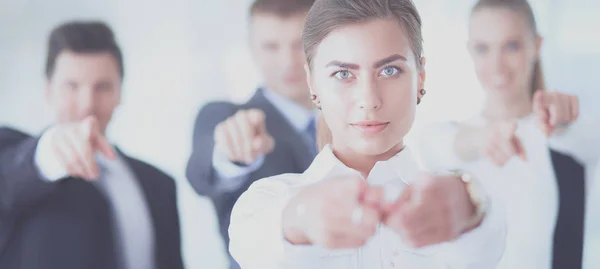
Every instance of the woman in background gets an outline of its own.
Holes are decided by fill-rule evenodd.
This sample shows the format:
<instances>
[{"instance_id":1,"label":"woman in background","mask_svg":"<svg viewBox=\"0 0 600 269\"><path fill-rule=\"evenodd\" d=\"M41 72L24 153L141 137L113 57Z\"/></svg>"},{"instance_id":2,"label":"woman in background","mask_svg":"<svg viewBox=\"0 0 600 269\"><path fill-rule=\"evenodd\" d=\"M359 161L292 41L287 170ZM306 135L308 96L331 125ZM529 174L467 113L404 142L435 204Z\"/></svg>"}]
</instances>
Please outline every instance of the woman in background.
<instances>
[{"instance_id":1,"label":"woman in background","mask_svg":"<svg viewBox=\"0 0 600 269\"><path fill-rule=\"evenodd\" d=\"M274 268L380 269L387 268L430 268L492 269L496 267L504 248L504 218L495 200L489 203L487 197L467 175L433 175L419 172L415 161L403 143L403 138L413 125L417 101L422 98L425 75L422 53L421 20L411 0L318 0L308 13L303 36L307 65L306 70L313 100L322 113L324 121L319 130L320 135L330 132L331 138L304 174L285 174L257 181L240 197L233 210L229 229L231 254L243 269Z\"/></svg>"},{"instance_id":2,"label":"woman in background","mask_svg":"<svg viewBox=\"0 0 600 269\"><path fill-rule=\"evenodd\" d=\"M483 111L471 120L458 124L451 123L437 124L425 129L420 137L420 146L426 165L435 170L460 167L470 171L498 175L504 179L485 182L489 187L499 191L503 196L506 209L508 226L507 247L500 267L513 269L524 268L582 268L586 193L592 183L592 174L600 153L600 149L596 140L600 135L597 124L591 124L591 115L579 115L579 103L576 96L546 91L540 61L542 39L538 33L532 9L526 0L479 0L472 10L470 21L468 46L477 76L485 92L486 100Z\"/></svg>"}]
</instances>

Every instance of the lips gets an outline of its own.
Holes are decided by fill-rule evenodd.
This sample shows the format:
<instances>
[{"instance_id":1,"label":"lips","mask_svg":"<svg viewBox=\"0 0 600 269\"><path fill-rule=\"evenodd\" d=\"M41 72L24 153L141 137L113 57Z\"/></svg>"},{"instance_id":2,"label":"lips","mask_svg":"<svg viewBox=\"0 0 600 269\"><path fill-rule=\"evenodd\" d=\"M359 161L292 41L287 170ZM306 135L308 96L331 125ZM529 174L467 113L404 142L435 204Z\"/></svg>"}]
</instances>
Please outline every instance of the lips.
<instances>
[{"instance_id":1,"label":"lips","mask_svg":"<svg viewBox=\"0 0 600 269\"><path fill-rule=\"evenodd\" d=\"M350 124L352 127L356 129L362 133L366 135L374 135L379 133L386 129L389 124L389 122L374 121L360 121L362 122L358 122Z\"/></svg>"}]
</instances>

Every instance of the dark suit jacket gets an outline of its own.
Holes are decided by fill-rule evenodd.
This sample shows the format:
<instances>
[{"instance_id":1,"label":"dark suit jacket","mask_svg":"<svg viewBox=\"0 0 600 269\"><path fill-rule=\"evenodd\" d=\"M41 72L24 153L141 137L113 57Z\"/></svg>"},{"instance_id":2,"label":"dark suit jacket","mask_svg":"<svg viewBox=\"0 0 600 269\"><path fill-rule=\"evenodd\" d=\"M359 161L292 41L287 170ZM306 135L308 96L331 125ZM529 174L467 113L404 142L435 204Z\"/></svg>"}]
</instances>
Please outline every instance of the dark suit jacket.
<instances>
[{"instance_id":1,"label":"dark suit jacket","mask_svg":"<svg viewBox=\"0 0 600 269\"><path fill-rule=\"evenodd\" d=\"M209 103L200 110L196 120L193 139L193 150L187 166L187 178L197 193L212 199L219 221L220 233L228 246L228 231L231 210L239 197L253 182L259 179L285 173L300 173L307 169L312 160L311 152L301 136L288 121L268 100L264 95L262 89L258 89L254 96L246 104L238 105L226 102ZM237 190L225 192L215 187L219 179L214 170L212 161L214 146L214 130L219 123L234 115L239 110L252 108L262 109L266 116L266 129L275 140L275 148L271 153L266 155L262 166L247 177L247 181Z\"/></svg>"},{"instance_id":2,"label":"dark suit jacket","mask_svg":"<svg viewBox=\"0 0 600 269\"><path fill-rule=\"evenodd\" d=\"M108 203L104 195L95 186L81 179L69 178L53 183L44 182L34 164L34 156L39 139L8 128L0 128L0 269L102 269L117 268L112 217ZM183 268L180 250L180 235L175 186L174 182L170 177L151 166L133 158L125 157L145 195L155 230L156 261L157 269Z\"/></svg>"}]
</instances>

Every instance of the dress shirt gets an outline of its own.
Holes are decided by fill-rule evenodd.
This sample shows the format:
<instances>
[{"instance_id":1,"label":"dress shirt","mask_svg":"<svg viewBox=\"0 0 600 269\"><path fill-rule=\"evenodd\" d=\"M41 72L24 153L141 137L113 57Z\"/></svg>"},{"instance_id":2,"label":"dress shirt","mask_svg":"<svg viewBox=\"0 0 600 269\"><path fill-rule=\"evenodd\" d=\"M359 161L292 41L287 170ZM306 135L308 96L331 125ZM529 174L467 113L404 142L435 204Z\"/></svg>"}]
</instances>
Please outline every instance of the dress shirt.
<instances>
[{"instance_id":1,"label":"dress shirt","mask_svg":"<svg viewBox=\"0 0 600 269\"><path fill-rule=\"evenodd\" d=\"M310 185L334 176L357 174L358 172L347 167L336 158L330 146L326 146L317 156L309 168L302 174L284 174L256 181L240 198L233 209L229 231L230 239L230 252L243 269L310 268L347 269L388 269L395 268L418 269L456 268L467 269L490 269L495 268L503 252L505 237L505 224L501 206L492 200L490 208L481 224L476 228L452 241L417 249L406 246L400 236L387 226L380 224L375 235L365 244L359 248L330 250L316 245L291 245L284 237L282 230L282 216L284 208L290 199L302 189ZM386 198L397 197L407 184L413 184L419 169L407 147L389 160L377 162L367 178L367 182L372 185L384 186Z\"/></svg>"},{"instance_id":2,"label":"dress shirt","mask_svg":"<svg viewBox=\"0 0 600 269\"><path fill-rule=\"evenodd\" d=\"M154 231L148 207L142 190L135 176L129 168L122 156L118 155L115 160L109 160L100 154L96 154L96 158L101 171L100 178L92 183L106 196L113 213L116 230L114 231L117 244L116 248L121 254L120 258L123 269L150 269L155 268L155 260ZM68 174L66 170L58 161L52 150L50 142L55 131L52 127L42 135L35 153L35 163L43 179L53 183L68 178Z\"/></svg>"},{"instance_id":3,"label":"dress shirt","mask_svg":"<svg viewBox=\"0 0 600 269\"><path fill-rule=\"evenodd\" d=\"M451 168L461 168L478 173L488 188L494 189L505 207L508 228L506 250L499 267L501 269L552 269L553 245L553 238L558 215L559 202L557 180L552 162L550 149L572 156L585 167L585 185L587 200L586 215L590 216L594 211L598 211L598 205L590 204L590 197L600 195L590 191L599 179L593 179L600 152L599 143L592 137L600 135L598 124L592 124L583 116L566 129L548 138L540 129L533 115L518 119L516 134L523 146L527 157L527 162L515 156L500 168L487 159L465 162L458 157L454 150L454 142L459 128L457 123L439 123L426 128L420 136L420 147L425 166L433 170L439 170ZM583 257L584 269L600 268L600 259L594 260L590 247L595 244L588 240L588 235L599 229L588 224L593 220L587 217L584 232L586 238L584 242ZM481 116L477 116L464 123L473 126L484 126L489 123Z\"/></svg>"}]
</instances>

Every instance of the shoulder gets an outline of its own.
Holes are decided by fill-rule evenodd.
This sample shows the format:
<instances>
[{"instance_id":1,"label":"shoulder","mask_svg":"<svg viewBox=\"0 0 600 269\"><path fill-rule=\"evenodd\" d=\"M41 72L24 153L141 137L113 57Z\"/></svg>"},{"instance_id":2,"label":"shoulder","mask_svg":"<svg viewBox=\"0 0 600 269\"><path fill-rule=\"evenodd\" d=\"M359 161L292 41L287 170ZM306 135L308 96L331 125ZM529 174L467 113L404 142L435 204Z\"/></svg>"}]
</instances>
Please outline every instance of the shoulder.
<instances>
[{"instance_id":1,"label":"shoulder","mask_svg":"<svg viewBox=\"0 0 600 269\"><path fill-rule=\"evenodd\" d=\"M289 173L287 174L282 174L265 178L260 179L252 183L248 190L242 195L246 196L250 196L254 197L259 196L266 197L287 196L290 194L290 190L299 188L304 185L303 174L297 174Z\"/></svg>"},{"instance_id":2,"label":"shoulder","mask_svg":"<svg viewBox=\"0 0 600 269\"><path fill-rule=\"evenodd\" d=\"M26 133L12 128L6 127L0 127L0 148L2 148L24 142L26 140L32 138L32 136Z\"/></svg>"},{"instance_id":3,"label":"shoulder","mask_svg":"<svg viewBox=\"0 0 600 269\"><path fill-rule=\"evenodd\" d=\"M146 180L151 180L153 183L158 185L162 188L175 189L175 182L173 178L161 170L150 164L140 160L131 157L125 156L125 157L136 175L142 177Z\"/></svg>"},{"instance_id":4,"label":"shoulder","mask_svg":"<svg viewBox=\"0 0 600 269\"><path fill-rule=\"evenodd\" d=\"M7 139L13 139L17 140L26 139L31 137L30 135L26 133L10 127L5 126L1 126L3 127L0 127L0 139L4 140Z\"/></svg>"}]
</instances>

